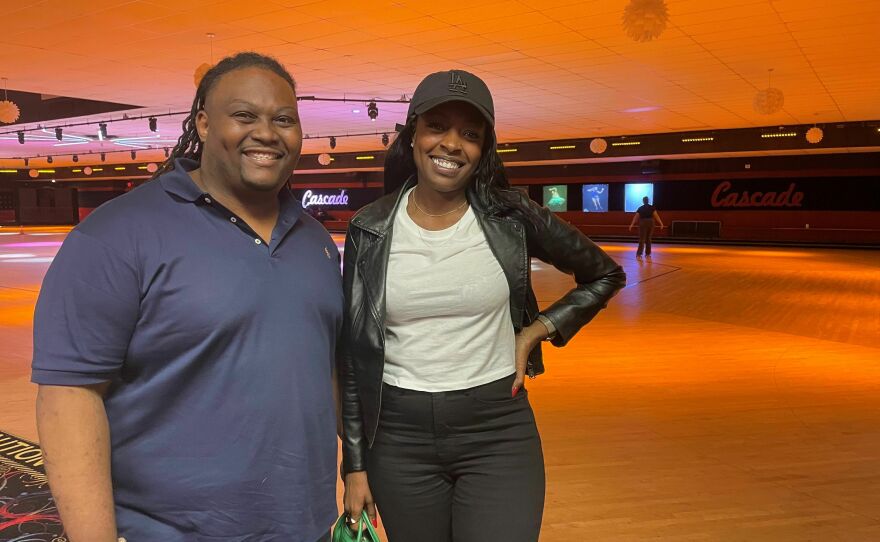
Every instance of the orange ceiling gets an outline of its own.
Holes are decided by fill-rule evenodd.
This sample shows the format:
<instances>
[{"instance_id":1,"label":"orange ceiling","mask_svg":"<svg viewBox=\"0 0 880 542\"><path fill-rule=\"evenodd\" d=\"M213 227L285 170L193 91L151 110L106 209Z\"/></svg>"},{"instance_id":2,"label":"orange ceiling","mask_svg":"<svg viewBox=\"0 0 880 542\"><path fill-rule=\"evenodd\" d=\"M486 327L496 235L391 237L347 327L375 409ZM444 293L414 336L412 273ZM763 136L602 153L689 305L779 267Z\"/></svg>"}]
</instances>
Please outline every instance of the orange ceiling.
<instances>
[{"instance_id":1,"label":"orange ceiling","mask_svg":"<svg viewBox=\"0 0 880 542\"><path fill-rule=\"evenodd\" d=\"M664 33L654 41L639 44L626 36L620 21L628 0L427 2L423 1L299 0L224 1L210 0L3 0L1 5L0 72L12 89L144 105L146 109L129 115L188 109L194 92L193 69L212 58L243 50L255 50L278 57L296 77L300 95L395 99L410 93L425 73L454 67L471 70L485 79L495 95L500 140L513 141L871 119L880 119L877 90L880 85L880 1L862 0L667 0L670 22ZM402 120L406 105L380 105L380 118L371 124L361 103L300 102L305 132L312 135L391 131ZM752 109L754 94L768 85L768 68L773 68L772 85L785 92L785 109L774 115L760 115ZM381 149L378 136L339 139L337 151ZM13 140L0 140L0 158L36 154ZM304 152L327 151L327 139L307 140ZM176 137L179 119L163 121L163 137ZM146 131L146 123L140 120L129 132Z\"/></svg>"}]
</instances>

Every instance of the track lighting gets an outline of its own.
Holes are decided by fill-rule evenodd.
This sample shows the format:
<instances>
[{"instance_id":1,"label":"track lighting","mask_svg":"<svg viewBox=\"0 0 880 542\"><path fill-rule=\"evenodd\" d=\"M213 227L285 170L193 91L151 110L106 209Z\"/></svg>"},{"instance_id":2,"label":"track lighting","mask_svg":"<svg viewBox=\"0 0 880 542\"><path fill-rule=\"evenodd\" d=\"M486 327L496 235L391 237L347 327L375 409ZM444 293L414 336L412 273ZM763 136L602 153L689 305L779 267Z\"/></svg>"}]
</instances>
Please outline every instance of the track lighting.
<instances>
[{"instance_id":1,"label":"track lighting","mask_svg":"<svg viewBox=\"0 0 880 542\"><path fill-rule=\"evenodd\" d=\"M336 148L336 138L332 136L329 139L329 145L331 150Z\"/></svg>"},{"instance_id":2,"label":"track lighting","mask_svg":"<svg viewBox=\"0 0 880 542\"><path fill-rule=\"evenodd\" d=\"M47 163L53 163L54 160L52 156L47 156Z\"/></svg>"},{"instance_id":3,"label":"track lighting","mask_svg":"<svg viewBox=\"0 0 880 542\"><path fill-rule=\"evenodd\" d=\"M17 134L18 141L20 144L24 144L25 140L25 135L23 131L18 131Z\"/></svg>"},{"instance_id":4,"label":"track lighting","mask_svg":"<svg viewBox=\"0 0 880 542\"><path fill-rule=\"evenodd\" d=\"M55 136L58 141L63 141L63 132L62 128L58 127L59 128L55 128Z\"/></svg>"},{"instance_id":5,"label":"track lighting","mask_svg":"<svg viewBox=\"0 0 880 542\"><path fill-rule=\"evenodd\" d=\"M164 150L164 155L167 159L170 155L169 148L165 147Z\"/></svg>"},{"instance_id":6,"label":"track lighting","mask_svg":"<svg viewBox=\"0 0 880 542\"><path fill-rule=\"evenodd\" d=\"M99 123L99 140L103 140L107 139L108 135L107 128L107 124L105 123Z\"/></svg>"},{"instance_id":7,"label":"track lighting","mask_svg":"<svg viewBox=\"0 0 880 542\"><path fill-rule=\"evenodd\" d=\"M135 160L137 155L136 152L137 151L132 150L130 153L131 159L134 160Z\"/></svg>"},{"instance_id":8,"label":"track lighting","mask_svg":"<svg viewBox=\"0 0 880 542\"><path fill-rule=\"evenodd\" d=\"M157 131L157 119L154 117L150 117L148 123L149 121L149 129L152 133Z\"/></svg>"},{"instance_id":9,"label":"track lighting","mask_svg":"<svg viewBox=\"0 0 880 542\"><path fill-rule=\"evenodd\" d=\"M24 163L24 166L27 167L29 166L29 158L25 158L23 159Z\"/></svg>"},{"instance_id":10,"label":"track lighting","mask_svg":"<svg viewBox=\"0 0 880 542\"><path fill-rule=\"evenodd\" d=\"M367 112L369 117L371 121L375 121L379 113L378 108L376 102L372 101L367 105Z\"/></svg>"},{"instance_id":11,"label":"track lighting","mask_svg":"<svg viewBox=\"0 0 880 542\"><path fill-rule=\"evenodd\" d=\"M76 163L77 162L79 161L78 155L74 154L72 157L72 161Z\"/></svg>"},{"instance_id":12,"label":"track lighting","mask_svg":"<svg viewBox=\"0 0 880 542\"><path fill-rule=\"evenodd\" d=\"M381 140L383 145L387 147L389 143L389 137L387 133L384 133L382 136Z\"/></svg>"},{"instance_id":13,"label":"track lighting","mask_svg":"<svg viewBox=\"0 0 880 542\"><path fill-rule=\"evenodd\" d=\"M106 158L106 154L102 152L101 154L100 152L100 158L102 162L104 162Z\"/></svg>"}]
</instances>

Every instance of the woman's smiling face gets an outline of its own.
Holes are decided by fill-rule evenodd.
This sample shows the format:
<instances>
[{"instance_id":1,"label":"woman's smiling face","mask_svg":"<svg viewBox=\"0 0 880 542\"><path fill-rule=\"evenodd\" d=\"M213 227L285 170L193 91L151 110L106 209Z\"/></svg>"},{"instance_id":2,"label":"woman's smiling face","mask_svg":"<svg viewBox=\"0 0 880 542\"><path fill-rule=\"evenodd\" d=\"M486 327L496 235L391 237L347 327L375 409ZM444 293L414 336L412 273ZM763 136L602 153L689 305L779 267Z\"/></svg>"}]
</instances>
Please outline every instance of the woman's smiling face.
<instances>
[{"instance_id":1,"label":"woman's smiling face","mask_svg":"<svg viewBox=\"0 0 880 542\"><path fill-rule=\"evenodd\" d=\"M486 136L486 123L483 117L473 106L461 101L451 101L437 106L418 116L413 137L413 157L418 173L419 183L438 192L452 192L465 189L470 181L482 155L482 150Z\"/></svg>"}]
</instances>

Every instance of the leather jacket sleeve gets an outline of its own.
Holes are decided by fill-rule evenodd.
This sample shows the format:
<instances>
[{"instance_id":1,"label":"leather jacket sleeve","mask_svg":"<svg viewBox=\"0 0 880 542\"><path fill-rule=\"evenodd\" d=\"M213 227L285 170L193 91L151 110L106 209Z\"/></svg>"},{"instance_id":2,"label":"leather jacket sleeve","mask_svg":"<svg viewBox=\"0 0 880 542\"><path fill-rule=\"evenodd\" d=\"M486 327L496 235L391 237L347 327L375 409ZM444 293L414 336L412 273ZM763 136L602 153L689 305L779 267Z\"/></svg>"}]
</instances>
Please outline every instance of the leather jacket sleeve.
<instances>
[{"instance_id":1,"label":"leather jacket sleeve","mask_svg":"<svg viewBox=\"0 0 880 542\"><path fill-rule=\"evenodd\" d=\"M343 260L343 286L346 302L346 310L343 320L343 344L337 360L342 411L342 474L366 470L365 457L367 450L362 411L358 390L357 377L350 349L350 335L352 324L352 307L360 307L363 300L353 300L352 295L363 295L358 288L353 292L353 285L357 272L357 263L358 249L354 231L350 227L346 239Z\"/></svg>"},{"instance_id":2,"label":"leather jacket sleeve","mask_svg":"<svg viewBox=\"0 0 880 542\"><path fill-rule=\"evenodd\" d=\"M551 211L532 202L531 206L540 218L534 226L527 228L529 254L573 277L578 285L542 312L556 326L556 335L551 341L554 346L563 346L586 324L593 318L626 283L626 277L623 268L619 265L575 227L561 220Z\"/></svg>"}]
</instances>

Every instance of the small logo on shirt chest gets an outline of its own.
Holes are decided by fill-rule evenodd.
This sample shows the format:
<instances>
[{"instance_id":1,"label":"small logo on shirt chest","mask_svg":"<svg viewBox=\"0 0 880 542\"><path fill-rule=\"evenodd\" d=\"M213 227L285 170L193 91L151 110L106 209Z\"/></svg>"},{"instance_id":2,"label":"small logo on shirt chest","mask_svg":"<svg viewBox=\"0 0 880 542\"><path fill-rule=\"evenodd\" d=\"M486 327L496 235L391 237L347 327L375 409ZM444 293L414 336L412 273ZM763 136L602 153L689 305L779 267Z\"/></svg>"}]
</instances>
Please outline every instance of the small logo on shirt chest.
<instances>
[{"instance_id":1,"label":"small logo on shirt chest","mask_svg":"<svg viewBox=\"0 0 880 542\"><path fill-rule=\"evenodd\" d=\"M324 250L325 254L328 259L332 259L332 257L328 248L325 245Z\"/></svg>"}]
</instances>

